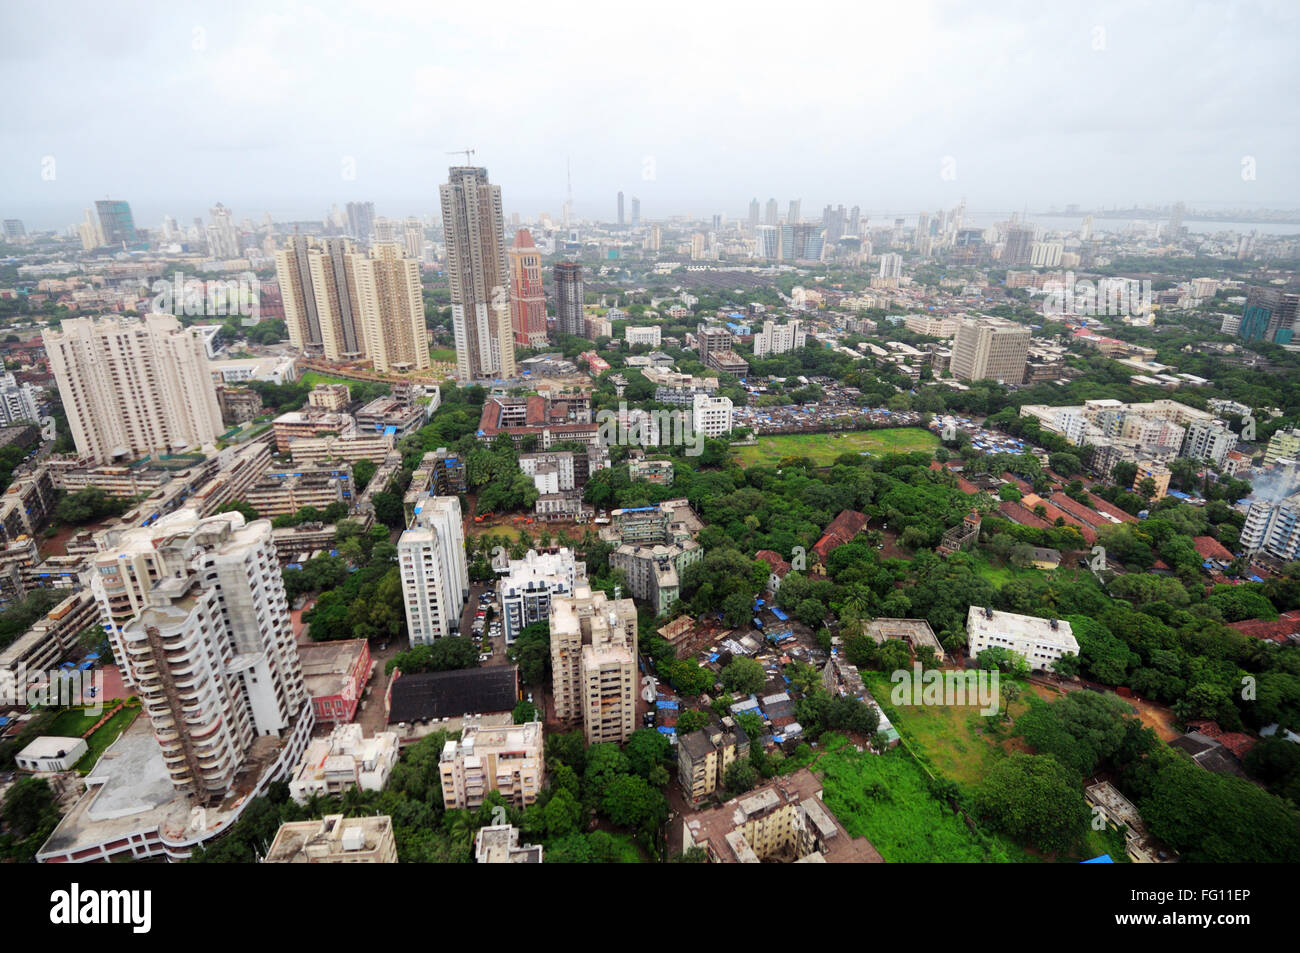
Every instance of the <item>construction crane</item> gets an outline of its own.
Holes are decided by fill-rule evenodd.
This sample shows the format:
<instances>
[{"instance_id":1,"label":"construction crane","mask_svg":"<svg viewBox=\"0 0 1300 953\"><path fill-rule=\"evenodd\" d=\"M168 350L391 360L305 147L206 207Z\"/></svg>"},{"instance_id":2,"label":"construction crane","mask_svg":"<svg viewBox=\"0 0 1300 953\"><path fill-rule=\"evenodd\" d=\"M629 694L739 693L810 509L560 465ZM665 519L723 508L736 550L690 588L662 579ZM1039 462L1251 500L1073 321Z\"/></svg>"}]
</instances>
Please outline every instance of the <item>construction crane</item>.
<instances>
[{"instance_id":1,"label":"construction crane","mask_svg":"<svg viewBox=\"0 0 1300 953\"><path fill-rule=\"evenodd\" d=\"M467 149L463 150L455 150L444 153L450 155L456 154L454 155L464 154L466 157L466 164L467 166L472 164L471 158L475 151L472 149Z\"/></svg>"}]
</instances>

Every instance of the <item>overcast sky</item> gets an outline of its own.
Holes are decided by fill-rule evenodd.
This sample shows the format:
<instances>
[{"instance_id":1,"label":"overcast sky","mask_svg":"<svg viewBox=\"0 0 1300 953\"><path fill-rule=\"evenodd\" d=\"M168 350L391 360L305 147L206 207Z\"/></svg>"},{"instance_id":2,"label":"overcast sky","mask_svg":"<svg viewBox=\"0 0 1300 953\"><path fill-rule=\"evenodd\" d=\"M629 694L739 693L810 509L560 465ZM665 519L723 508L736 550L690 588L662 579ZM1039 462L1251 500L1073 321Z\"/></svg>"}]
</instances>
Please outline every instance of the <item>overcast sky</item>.
<instances>
[{"instance_id":1,"label":"overcast sky","mask_svg":"<svg viewBox=\"0 0 1300 953\"><path fill-rule=\"evenodd\" d=\"M424 2L151 3L42 1L1 7L0 216L24 218L30 227L63 227L97 198L130 200L138 224L156 227L167 212L186 223L220 200L242 217L319 218L331 203L372 199L380 215L434 214L452 150L470 147L503 191L507 211L560 214L569 160L577 214L612 220L617 190L641 197L643 218L746 212L750 197L802 198L804 217L818 217L824 203L859 205L872 217L951 206L964 197L973 211L1186 202L1190 205L1300 207L1298 3L1253 3L877 2L744 4L711 0L600 3ZM1254 180L1242 177L1246 156L1253 160Z\"/></svg>"}]
</instances>

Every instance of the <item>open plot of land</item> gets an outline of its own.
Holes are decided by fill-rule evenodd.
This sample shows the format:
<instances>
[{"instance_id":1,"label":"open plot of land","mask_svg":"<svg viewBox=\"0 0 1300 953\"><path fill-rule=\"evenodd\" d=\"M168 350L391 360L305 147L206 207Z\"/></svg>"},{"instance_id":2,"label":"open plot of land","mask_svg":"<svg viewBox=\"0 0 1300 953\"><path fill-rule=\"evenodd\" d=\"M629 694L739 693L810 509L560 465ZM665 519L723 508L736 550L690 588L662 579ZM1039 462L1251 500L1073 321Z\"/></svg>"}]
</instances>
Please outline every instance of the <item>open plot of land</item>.
<instances>
[{"instance_id":1,"label":"open plot of land","mask_svg":"<svg viewBox=\"0 0 1300 953\"><path fill-rule=\"evenodd\" d=\"M456 364L456 353L454 349L450 348L433 348L430 352L431 360L434 362Z\"/></svg>"},{"instance_id":2,"label":"open plot of land","mask_svg":"<svg viewBox=\"0 0 1300 953\"><path fill-rule=\"evenodd\" d=\"M351 386L355 386L359 381L352 379L328 375L315 371L309 371L301 375L301 380L312 386L323 384L345 384Z\"/></svg>"},{"instance_id":3,"label":"open plot of land","mask_svg":"<svg viewBox=\"0 0 1300 953\"><path fill-rule=\"evenodd\" d=\"M843 739L827 733L823 738L827 749L814 759L813 768L823 781L825 802L852 835L867 837L887 862L1008 862L1028 859L1022 850L1005 838L968 827L965 821L930 793L924 768L901 747L882 755L859 752Z\"/></svg>"},{"instance_id":4,"label":"open plot of land","mask_svg":"<svg viewBox=\"0 0 1300 953\"><path fill-rule=\"evenodd\" d=\"M864 681L908 746L927 762L933 771L964 786L977 785L997 760L1005 756L1015 743L1001 715L983 716L978 706L909 705L895 706L890 701L894 686L883 672L862 672ZM1009 707L1013 720L1027 709L1027 703L1019 698Z\"/></svg>"},{"instance_id":5,"label":"open plot of land","mask_svg":"<svg viewBox=\"0 0 1300 953\"><path fill-rule=\"evenodd\" d=\"M737 448L736 457L742 466L774 466L783 458L793 456L809 457L817 466L828 466L841 454L869 452L873 454L898 453L918 451L931 452L939 444L938 436L926 430L912 427L904 428L812 434L786 434L758 437L755 445Z\"/></svg>"}]
</instances>

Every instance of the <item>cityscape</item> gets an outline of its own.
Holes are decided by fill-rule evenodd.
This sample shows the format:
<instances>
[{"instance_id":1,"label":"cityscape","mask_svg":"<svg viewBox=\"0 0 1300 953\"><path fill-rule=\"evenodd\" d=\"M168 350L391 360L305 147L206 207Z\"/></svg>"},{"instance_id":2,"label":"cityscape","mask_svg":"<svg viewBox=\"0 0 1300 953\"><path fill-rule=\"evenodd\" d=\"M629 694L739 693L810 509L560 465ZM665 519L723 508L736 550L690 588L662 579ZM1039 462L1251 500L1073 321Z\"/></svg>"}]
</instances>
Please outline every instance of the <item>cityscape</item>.
<instances>
[{"instance_id":1,"label":"cityscape","mask_svg":"<svg viewBox=\"0 0 1300 953\"><path fill-rule=\"evenodd\" d=\"M1300 861L1300 205L1295 106L1278 103L1277 128L1194 176L1181 155L1162 184L1057 173L1016 193L984 182L957 146L935 155L929 199L815 161L835 136L803 131L803 173L759 158L671 191L667 143L601 170L576 125L571 144L511 139L454 121L408 150L423 184L344 173L323 200L310 174L264 203L245 169L178 180L98 173L93 153L42 155L35 126L4 134L36 157L0 193L0 861L27 864L793 863L1178 864L1189 886L1238 887L1194 875L1206 865ZM1232 43L1295 27L1295 14L1241 2ZM1125 44L1122 18L1081 32L1083 45ZM1250 924L1234 905L1199 903L1205 923ZM1137 866L1107 916L1157 881ZM254 56L231 88L279 82ZM209 56L227 41L214 20L191 35ZM25 34L40 22L14 10L0 16ZM488 98L476 102L508 123L513 105ZM611 108L599 95L551 111ZM1297 75L1293 56L1272 75L1282 88ZM286 22L313 23L310 9L289 5ZM528 169L518 152L548 150Z\"/></svg>"}]
</instances>

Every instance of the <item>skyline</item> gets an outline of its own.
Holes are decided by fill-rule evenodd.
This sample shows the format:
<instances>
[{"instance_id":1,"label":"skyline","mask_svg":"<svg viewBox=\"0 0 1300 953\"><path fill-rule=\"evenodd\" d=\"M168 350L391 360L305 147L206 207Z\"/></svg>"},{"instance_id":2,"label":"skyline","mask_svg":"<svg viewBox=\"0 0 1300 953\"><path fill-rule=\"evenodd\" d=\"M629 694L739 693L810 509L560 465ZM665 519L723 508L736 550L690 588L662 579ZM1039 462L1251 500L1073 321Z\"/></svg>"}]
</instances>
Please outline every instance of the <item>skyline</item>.
<instances>
[{"instance_id":1,"label":"skyline","mask_svg":"<svg viewBox=\"0 0 1300 953\"><path fill-rule=\"evenodd\" d=\"M78 3L0 13L15 48L0 75L26 95L10 103L0 142L0 214L60 230L104 196L128 200L146 227L171 214L186 222L220 200L240 218L313 219L351 199L373 200L380 215L437 215L439 186L466 147L502 187L506 212L559 214L566 195L566 165L572 165L575 217L613 221L617 192L641 199L644 219L743 213L751 197L801 197L806 219L827 203L928 211L965 201L971 211L1160 205L1300 208L1300 114L1283 96L1300 75L1288 46L1298 15L1282 5L1161 4L1151 9L1044 10L1016 1L974 14L941 2L835 10L813 3L795 24L775 13L690 10L691 31L681 31L674 2L613 31L605 13L586 10L561 18L523 4L512 10L508 37L470 11L389 1L355 14L328 4L287 3L267 14L247 4L187 11L128 4L126 14ZM39 38L58 34L57 52ZM1242 177L1248 157L1256 178Z\"/></svg>"}]
</instances>

